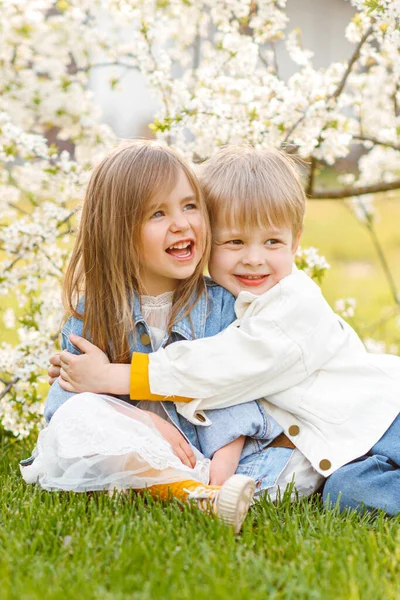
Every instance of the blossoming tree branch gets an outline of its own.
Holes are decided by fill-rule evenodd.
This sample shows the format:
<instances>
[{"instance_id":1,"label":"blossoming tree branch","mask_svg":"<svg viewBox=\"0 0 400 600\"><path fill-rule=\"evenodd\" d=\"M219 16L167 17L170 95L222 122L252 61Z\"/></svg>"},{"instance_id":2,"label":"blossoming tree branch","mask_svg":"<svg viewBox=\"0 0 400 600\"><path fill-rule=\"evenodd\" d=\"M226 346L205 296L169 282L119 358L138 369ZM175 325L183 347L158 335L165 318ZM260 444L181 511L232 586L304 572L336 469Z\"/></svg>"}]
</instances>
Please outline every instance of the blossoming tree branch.
<instances>
[{"instance_id":1,"label":"blossoming tree branch","mask_svg":"<svg viewBox=\"0 0 400 600\"><path fill-rule=\"evenodd\" d=\"M40 385L62 318L60 283L76 226L77 210L91 167L117 142L113 131L101 121L101 114L87 85L92 71L111 65L115 71L109 82L113 88L130 68L141 72L160 102L160 110L149 127L158 138L181 149L190 161L201 162L223 144L247 141L256 145L282 147L307 161L306 186L309 198L352 198L365 224L374 234L372 214L369 209L370 194L400 189L400 59L400 3L392 0L350 0L357 13L343 32L354 47L348 62L334 62L324 69L314 69L312 53L301 45L300 31L289 27L283 0L0 0L0 294L2 301L2 319L13 334L12 341L0 343L0 423L16 435L25 435L41 419L43 398ZM318 174L322 168L348 156L356 144L364 148L356 171L341 176L337 188L321 189ZM313 249L306 249L298 257L299 265L318 279L328 265ZM276 43L285 44L287 52L297 70L287 81L280 77ZM385 254L375 239L382 263L385 269ZM394 281L390 279L394 300L398 302ZM388 280L392 277L386 263Z\"/></svg>"}]
</instances>

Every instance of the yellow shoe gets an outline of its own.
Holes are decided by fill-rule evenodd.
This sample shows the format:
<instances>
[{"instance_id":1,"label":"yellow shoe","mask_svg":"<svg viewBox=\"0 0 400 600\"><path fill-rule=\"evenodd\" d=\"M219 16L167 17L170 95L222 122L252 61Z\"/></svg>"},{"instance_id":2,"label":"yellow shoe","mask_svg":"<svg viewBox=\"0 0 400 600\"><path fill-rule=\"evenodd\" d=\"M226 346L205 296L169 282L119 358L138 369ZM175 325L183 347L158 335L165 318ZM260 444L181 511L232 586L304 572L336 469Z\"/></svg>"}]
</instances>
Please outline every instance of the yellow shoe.
<instances>
[{"instance_id":1,"label":"yellow shoe","mask_svg":"<svg viewBox=\"0 0 400 600\"><path fill-rule=\"evenodd\" d=\"M244 475L236 474L231 477L221 486L216 486L204 485L196 481L188 480L175 483L155 485L148 488L148 490L154 497L158 497L162 499L167 499L172 496L182 501L195 501L200 510L217 514L220 519L229 526L233 526L237 534L240 530L243 522L247 514L255 489L255 483L253 479Z\"/></svg>"}]
</instances>

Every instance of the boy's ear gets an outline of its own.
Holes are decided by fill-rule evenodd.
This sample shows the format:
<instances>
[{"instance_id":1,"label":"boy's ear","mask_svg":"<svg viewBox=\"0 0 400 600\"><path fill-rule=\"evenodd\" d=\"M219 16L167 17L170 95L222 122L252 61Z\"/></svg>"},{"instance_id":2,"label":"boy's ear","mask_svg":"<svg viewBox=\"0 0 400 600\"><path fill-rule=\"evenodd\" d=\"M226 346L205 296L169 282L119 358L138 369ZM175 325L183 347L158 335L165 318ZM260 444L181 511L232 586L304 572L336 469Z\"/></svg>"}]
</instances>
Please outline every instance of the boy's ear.
<instances>
[{"instance_id":1,"label":"boy's ear","mask_svg":"<svg viewBox=\"0 0 400 600\"><path fill-rule=\"evenodd\" d=\"M303 229L301 229L293 239L292 250L293 254L295 254L297 252L301 238L303 231Z\"/></svg>"}]
</instances>

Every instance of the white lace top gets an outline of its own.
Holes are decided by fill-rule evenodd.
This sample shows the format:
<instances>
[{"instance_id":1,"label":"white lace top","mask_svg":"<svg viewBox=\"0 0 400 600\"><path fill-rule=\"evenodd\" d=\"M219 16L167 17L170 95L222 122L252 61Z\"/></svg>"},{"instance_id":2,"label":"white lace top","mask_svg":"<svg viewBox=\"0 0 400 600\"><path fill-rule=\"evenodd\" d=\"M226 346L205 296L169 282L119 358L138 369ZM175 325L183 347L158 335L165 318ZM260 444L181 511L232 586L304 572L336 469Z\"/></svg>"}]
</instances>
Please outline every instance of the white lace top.
<instances>
[{"instance_id":1,"label":"white lace top","mask_svg":"<svg viewBox=\"0 0 400 600\"><path fill-rule=\"evenodd\" d=\"M167 330L172 304L173 292L166 292L158 296L147 296L145 295L141 297L142 311L143 316L149 328L153 351L158 350L161 345Z\"/></svg>"},{"instance_id":2,"label":"white lace top","mask_svg":"<svg viewBox=\"0 0 400 600\"><path fill-rule=\"evenodd\" d=\"M141 297L142 313L149 328L152 346L153 351L157 351L161 346L167 330L172 304L173 292L167 292L155 297L145 295ZM139 405L140 408L154 413L167 420L165 411L159 402L141 401Z\"/></svg>"}]
</instances>

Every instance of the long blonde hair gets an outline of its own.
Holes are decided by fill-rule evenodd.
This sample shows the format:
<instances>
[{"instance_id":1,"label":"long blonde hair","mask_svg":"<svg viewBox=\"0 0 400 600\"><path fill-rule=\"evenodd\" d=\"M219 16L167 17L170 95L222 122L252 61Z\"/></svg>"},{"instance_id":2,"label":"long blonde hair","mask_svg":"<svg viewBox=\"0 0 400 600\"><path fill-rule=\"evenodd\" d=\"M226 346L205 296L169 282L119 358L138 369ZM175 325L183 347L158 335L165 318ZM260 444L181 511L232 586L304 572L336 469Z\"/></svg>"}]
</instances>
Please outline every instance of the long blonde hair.
<instances>
[{"instance_id":1,"label":"long blonde hair","mask_svg":"<svg viewBox=\"0 0 400 600\"><path fill-rule=\"evenodd\" d=\"M138 140L122 143L101 162L93 172L86 191L78 235L65 278L63 290L63 303L68 314L83 319L83 335L104 351L113 362L130 362L130 341L135 331L133 316L134 295L143 295L144 291L141 279L140 248L141 230L149 203L160 193L169 194L177 183L180 172L184 172L193 189L205 223L202 257L192 276L179 282L174 294L169 327L169 332L177 319L189 314L204 289L203 273L208 261L210 246L210 232L208 215L196 177L190 168L178 154L169 148L148 140ZM78 311L79 298L84 294L83 314Z\"/></svg>"}]
</instances>

